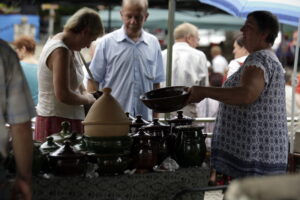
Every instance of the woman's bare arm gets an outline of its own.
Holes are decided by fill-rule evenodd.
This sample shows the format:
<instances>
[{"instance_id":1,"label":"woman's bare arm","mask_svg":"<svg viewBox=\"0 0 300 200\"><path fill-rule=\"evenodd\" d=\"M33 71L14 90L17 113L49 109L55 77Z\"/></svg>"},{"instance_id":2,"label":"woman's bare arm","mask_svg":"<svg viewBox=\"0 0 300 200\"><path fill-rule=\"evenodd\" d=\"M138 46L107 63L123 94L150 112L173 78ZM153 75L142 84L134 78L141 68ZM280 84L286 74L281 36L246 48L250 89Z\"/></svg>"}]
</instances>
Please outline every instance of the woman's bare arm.
<instances>
[{"instance_id":1,"label":"woman's bare arm","mask_svg":"<svg viewBox=\"0 0 300 200\"><path fill-rule=\"evenodd\" d=\"M257 100L263 90L265 85L264 74L263 70L257 67L253 66L248 66L250 67L246 67L242 75L240 85L236 87L230 88L205 87L198 86L194 86L190 88L191 94L188 101L190 103L198 102L205 98L211 98L222 102L228 104L238 105L243 104L250 104Z\"/></svg>"}]
</instances>

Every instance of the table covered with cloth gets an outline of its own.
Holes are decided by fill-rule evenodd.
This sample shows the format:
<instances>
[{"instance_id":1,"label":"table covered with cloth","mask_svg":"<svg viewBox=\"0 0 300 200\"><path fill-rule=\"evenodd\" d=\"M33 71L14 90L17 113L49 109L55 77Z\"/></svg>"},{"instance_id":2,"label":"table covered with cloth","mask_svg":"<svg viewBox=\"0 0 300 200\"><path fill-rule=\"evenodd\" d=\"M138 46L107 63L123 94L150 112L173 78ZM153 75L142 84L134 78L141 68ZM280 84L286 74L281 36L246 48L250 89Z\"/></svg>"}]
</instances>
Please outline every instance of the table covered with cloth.
<instances>
[{"instance_id":1,"label":"table covered with cloth","mask_svg":"<svg viewBox=\"0 0 300 200\"><path fill-rule=\"evenodd\" d=\"M47 178L35 177L33 180L33 200L68 200L72 199L81 200L156 200L163 200L172 199L176 193L186 188L198 188L207 186L209 175L209 169L205 167L182 168L174 172L165 172L161 173L155 172L151 172L142 174L107 176L101 176L96 178L76 177L53 177ZM204 195L202 191L198 193L191 193L183 195L180 199L191 200L202 200Z\"/></svg>"}]
</instances>

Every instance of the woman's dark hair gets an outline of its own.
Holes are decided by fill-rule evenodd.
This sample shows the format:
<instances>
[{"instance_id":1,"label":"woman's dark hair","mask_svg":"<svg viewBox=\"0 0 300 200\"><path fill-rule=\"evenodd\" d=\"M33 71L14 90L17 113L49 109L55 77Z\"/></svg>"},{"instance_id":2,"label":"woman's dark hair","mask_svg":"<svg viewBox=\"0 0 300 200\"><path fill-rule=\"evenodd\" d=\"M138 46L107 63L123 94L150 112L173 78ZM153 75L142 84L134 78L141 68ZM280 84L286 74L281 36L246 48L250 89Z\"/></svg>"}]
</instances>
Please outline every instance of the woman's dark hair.
<instances>
[{"instance_id":1,"label":"woman's dark hair","mask_svg":"<svg viewBox=\"0 0 300 200\"><path fill-rule=\"evenodd\" d=\"M244 35L240 34L236 36L235 40L240 47L244 47L244 43L243 36Z\"/></svg>"},{"instance_id":2,"label":"woman's dark hair","mask_svg":"<svg viewBox=\"0 0 300 200\"><path fill-rule=\"evenodd\" d=\"M260 31L263 32L268 32L269 34L266 39L266 42L273 44L278 34L279 30L279 25L277 17L270 12L268 11L255 11L250 13L249 13L247 17L252 16L255 20L258 25Z\"/></svg>"}]
</instances>

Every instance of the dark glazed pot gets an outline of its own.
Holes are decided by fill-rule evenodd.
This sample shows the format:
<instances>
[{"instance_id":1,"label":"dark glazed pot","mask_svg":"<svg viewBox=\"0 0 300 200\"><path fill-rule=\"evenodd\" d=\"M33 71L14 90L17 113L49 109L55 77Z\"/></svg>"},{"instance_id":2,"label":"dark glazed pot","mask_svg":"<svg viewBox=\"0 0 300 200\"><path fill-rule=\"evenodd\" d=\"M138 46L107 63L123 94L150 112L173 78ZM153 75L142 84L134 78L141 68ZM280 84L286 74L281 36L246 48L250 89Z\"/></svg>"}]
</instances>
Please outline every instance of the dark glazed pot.
<instances>
[{"instance_id":1,"label":"dark glazed pot","mask_svg":"<svg viewBox=\"0 0 300 200\"><path fill-rule=\"evenodd\" d=\"M52 136L48 136L47 139L47 141L42 144L39 148L42 153L48 154L52 152L53 152L59 148L60 148L60 145L55 142L54 141L53 137Z\"/></svg>"},{"instance_id":2,"label":"dark glazed pot","mask_svg":"<svg viewBox=\"0 0 300 200\"><path fill-rule=\"evenodd\" d=\"M50 153L48 157L49 157L49 162L50 168L52 173L59 176L66 176L83 175L86 169L86 158L85 154L75 151L73 147L71 146L70 141L65 140L64 145L54 152Z\"/></svg>"},{"instance_id":3,"label":"dark glazed pot","mask_svg":"<svg viewBox=\"0 0 300 200\"><path fill-rule=\"evenodd\" d=\"M50 136L54 138L52 139L57 143L61 145L62 144L63 144L65 139L69 137L71 137L72 133L71 130L71 126L70 122L66 121L64 121L61 123L61 127L62 127L60 132L58 133L53 134Z\"/></svg>"},{"instance_id":4,"label":"dark glazed pot","mask_svg":"<svg viewBox=\"0 0 300 200\"><path fill-rule=\"evenodd\" d=\"M183 115L183 111L177 111L177 116L171 119L165 121L169 122L167 123L170 124L171 128L181 125L191 125L194 120L194 119L187 116L185 116Z\"/></svg>"},{"instance_id":5,"label":"dark glazed pot","mask_svg":"<svg viewBox=\"0 0 300 200\"><path fill-rule=\"evenodd\" d=\"M157 163L159 164L166 158L170 155L170 150L168 146L167 140L170 134L170 126L165 124L161 122L160 123L158 119L153 119L153 121L149 124L145 126L141 127L141 131L142 130L147 133L151 136L151 141L153 149L154 154L157 155Z\"/></svg>"},{"instance_id":6,"label":"dark glazed pot","mask_svg":"<svg viewBox=\"0 0 300 200\"><path fill-rule=\"evenodd\" d=\"M152 170L153 166L157 163L157 156L153 150L151 139L152 139L150 135L146 133L142 130L140 130L140 131L132 136L133 138L133 142L132 149L131 153L133 158L133 164L135 168L139 171L147 171Z\"/></svg>"},{"instance_id":7,"label":"dark glazed pot","mask_svg":"<svg viewBox=\"0 0 300 200\"><path fill-rule=\"evenodd\" d=\"M176 126L185 125L191 125L194 120L195 119L183 115L183 111L177 111L177 116L171 119L167 120L166 120L170 126L170 134L167 140L171 155L172 158L176 159L175 150L176 152L176 142L178 135L177 136L177 131L175 128Z\"/></svg>"},{"instance_id":8,"label":"dark glazed pot","mask_svg":"<svg viewBox=\"0 0 300 200\"><path fill-rule=\"evenodd\" d=\"M149 122L143 119L141 115L137 115L135 121L134 119L130 125L130 134L134 134L138 132L141 127L149 124Z\"/></svg>"},{"instance_id":9,"label":"dark glazed pot","mask_svg":"<svg viewBox=\"0 0 300 200\"><path fill-rule=\"evenodd\" d=\"M206 152L206 147L205 140L207 135L202 133L203 126L191 126L188 125L184 126L180 126L176 127L178 133L176 155L176 160L181 167L201 166L205 158Z\"/></svg>"}]
</instances>

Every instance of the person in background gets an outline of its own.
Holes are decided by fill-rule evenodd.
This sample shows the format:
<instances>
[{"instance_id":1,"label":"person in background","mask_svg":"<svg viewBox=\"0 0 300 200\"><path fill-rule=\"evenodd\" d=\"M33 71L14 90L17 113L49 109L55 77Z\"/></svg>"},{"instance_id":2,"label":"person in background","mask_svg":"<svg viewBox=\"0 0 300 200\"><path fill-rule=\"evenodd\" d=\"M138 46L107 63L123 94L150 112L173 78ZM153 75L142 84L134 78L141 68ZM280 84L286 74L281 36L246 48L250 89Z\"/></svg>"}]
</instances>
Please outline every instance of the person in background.
<instances>
[{"instance_id":1,"label":"person in background","mask_svg":"<svg viewBox=\"0 0 300 200\"><path fill-rule=\"evenodd\" d=\"M197 27L189 23L183 23L174 28L174 36L175 42L173 46L172 76L172 81L171 86L185 86L190 87L194 85L208 85L208 79L207 60L205 55L202 51L195 49L199 44L199 36ZM190 104L182 109L184 115L195 118L197 116L196 109L196 104ZM162 52L165 69L167 64L167 49Z\"/></svg>"},{"instance_id":2,"label":"person in background","mask_svg":"<svg viewBox=\"0 0 300 200\"><path fill-rule=\"evenodd\" d=\"M198 103L196 108L197 112L197 117L201 117L199 118L206 117L216 117L218 112L219 102L217 100L209 98L205 98L205 99ZM209 86L214 87L222 87L223 79L223 75L220 73L211 72L209 76ZM211 170L211 176L210 180L208 184L211 185L216 185L220 182L217 179L217 175L216 170L212 169ZM204 132L207 133L212 133L215 124L216 123L213 122L209 123L204 123ZM206 138L205 142L208 151L211 152L211 138Z\"/></svg>"},{"instance_id":3,"label":"person in background","mask_svg":"<svg viewBox=\"0 0 300 200\"><path fill-rule=\"evenodd\" d=\"M196 108L197 113L197 117L216 117L217 115L219 104L220 103L216 100L209 98L205 98L205 99L197 104L197 110ZM209 76L209 86L214 87L222 87L223 79L223 75L220 73L211 72ZM213 131L214 123L210 123L205 125L205 132L207 132L212 133Z\"/></svg>"},{"instance_id":4,"label":"person in background","mask_svg":"<svg viewBox=\"0 0 300 200\"><path fill-rule=\"evenodd\" d=\"M36 106L38 102L38 85L37 74L38 62L36 58L35 57L35 52L36 44L33 38L32 38L28 36L21 36L18 38L12 43L15 48L15 52L16 51L21 62L21 65L27 81L28 82L32 97L35 104Z\"/></svg>"},{"instance_id":5,"label":"person in background","mask_svg":"<svg viewBox=\"0 0 300 200\"><path fill-rule=\"evenodd\" d=\"M83 127L81 123L85 116L83 105L92 105L95 101L93 95L87 92L83 84L84 74L82 70L83 63L81 62L79 52L82 48L89 47L92 41L102 35L104 31L101 20L97 12L89 8L82 8L69 18L64 27L63 32L58 33L52 38L48 40L43 49L40 56L38 72L39 92L39 100L38 98L36 125L34 137L37 140L44 141L46 137L61 130L61 122L66 121L70 122L72 131L79 133L83 133Z\"/></svg>"},{"instance_id":6,"label":"person in background","mask_svg":"<svg viewBox=\"0 0 300 200\"><path fill-rule=\"evenodd\" d=\"M292 84L292 75L293 71L292 70L287 68L285 74L285 93L286 105L287 117L291 117L292 115L292 95L293 91ZM299 118L300 116L300 95L299 93L295 93L295 101L294 112L294 116ZM295 126L296 130L299 130L300 126L299 127L299 122L295 122ZM290 127L289 128L290 130Z\"/></svg>"},{"instance_id":7,"label":"person in background","mask_svg":"<svg viewBox=\"0 0 300 200\"><path fill-rule=\"evenodd\" d=\"M233 46L233 51L234 59L230 61L229 65L228 66L227 78L231 76L234 73L241 67L249 54L249 53L245 47L244 48L244 43L242 34L239 34L235 40Z\"/></svg>"},{"instance_id":8,"label":"person in background","mask_svg":"<svg viewBox=\"0 0 300 200\"><path fill-rule=\"evenodd\" d=\"M226 59L222 54L222 50L220 46L212 46L210 51L212 59L211 63L212 71L215 72L220 73L224 75L227 70L228 65L228 61Z\"/></svg>"},{"instance_id":9,"label":"person in background","mask_svg":"<svg viewBox=\"0 0 300 200\"><path fill-rule=\"evenodd\" d=\"M32 162L33 144L32 139L31 120L35 115L35 111L34 104L31 97L29 88L21 68L17 55L9 45L1 39L0 42L0 110L0 200L18 199L31 200L32 196L31 179L32 171L31 173ZM3 164L7 154L7 149L9 137L8 133L10 133L12 140L12 144L16 165L17 174L12 189L9 184L6 176ZM7 128L6 124L7 124L11 127Z\"/></svg>"},{"instance_id":10,"label":"person in background","mask_svg":"<svg viewBox=\"0 0 300 200\"><path fill-rule=\"evenodd\" d=\"M288 158L288 135L285 98L285 89L284 70L279 60L271 48L277 35L279 30L278 18L268 11L255 11L248 14L247 19L241 30L243 34L245 48L248 50L249 54L242 67L228 79L224 83L222 88L214 87L192 86L189 90L190 94L188 102L193 103L201 101L205 98L210 98L220 101L219 109L213 132L211 158L211 167L220 173L235 178L250 176L277 174L286 173Z\"/></svg>"},{"instance_id":11,"label":"person in background","mask_svg":"<svg viewBox=\"0 0 300 200\"><path fill-rule=\"evenodd\" d=\"M298 31L294 31L292 35L292 40L288 43L286 55L286 62L287 62L286 64L291 68L293 68L294 64L296 49L297 42L298 38ZM298 68L300 64L300 61L298 58Z\"/></svg>"},{"instance_id":12,"label":"person in background","mask_svg":"<svg viewBox=\"0 0 300 200\"><path fill-rule=\"evenodd\" d=\"M158 39L153 35L143 30L144 23L149 15L147 11L148 7L148 0L123 0L120 12L123 23L122 27L102 37L97 45L95 53L90 66L91 71L96 81L103 88L109 86L112 90L111 94L117 99L125 112L129 112L131 116L142 115L145 120L151 120L152 116L152 111L145 106L139 98L144 93L160 87L160 82L165 81L165 75L163 65L160 45ZM89 91L99 90L94 85L92 81L88 79L88 85Z\"/></svg>"}]
</instances>

